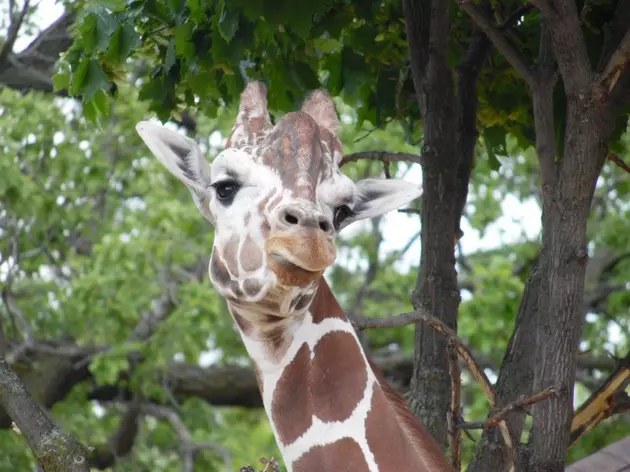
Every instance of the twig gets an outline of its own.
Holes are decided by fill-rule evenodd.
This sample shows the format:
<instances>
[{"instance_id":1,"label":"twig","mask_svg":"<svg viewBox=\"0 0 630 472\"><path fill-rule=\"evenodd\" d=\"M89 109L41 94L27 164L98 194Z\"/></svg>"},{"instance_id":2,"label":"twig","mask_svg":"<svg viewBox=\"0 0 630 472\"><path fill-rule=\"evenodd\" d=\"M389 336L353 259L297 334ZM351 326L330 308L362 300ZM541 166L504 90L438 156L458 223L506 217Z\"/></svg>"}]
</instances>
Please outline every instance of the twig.
<instances>
[{"instance_id":1,"label":"twig","mask_svg":"<svg viewBox=\"0 0 630 472\"><path fill-rule=\"evenodd\" d=\"M88 472L88 449L72 436L64 433L53 423L33 399L17 376L9 366L4 358L0 358L0 405L9 415L17 427L44 470L48 472Z\"/></svg>"},{"instance_id":2,"label":"twig","mask_svg":"<svg viewBox=\"0 0 630 472\"><path fill-rule=\"evenodd\" d=\"M598 76L597 81L605 88L607 93L610 94L615 86L622 73L630 61L630 30L628 30L620 42L617 48L610 58L603 70Z\"/></svg>"},{"instance_id":3,"label":"twig","mask_svg":"<svg viewBox=\"0 0 630 472\"><path fill-rule=\"evenodd\" d=\"M391 162L390 161L387 161L383 162L384 173L386 178L389 179L391 179L391 173L390 166Z\"/></svg>"},{"instance_id":4,"label":"twig","mask_svg":"<svg viewBox=\"0 0 630 472\"><path fill-rule=\"evenodd\" d=\"M143 413L154 417L168 421L176 434L177 434L181 444L180 450L185 464L184 470L189 471L194 471L194 457L196 452L205 449L209 449L213 450L221 455L227 468L229 468L232 460L230 452L223 447L215 443L210 442L204 443L194 443L192 435L177 413L172 409L167 407L150 404L144 404L141 408Z\"/></svg>"},{"instance_id":5,"label":"twig","mask_svg":"<svg viewBox=\"0 0 630 472\"><path fill-rule=\"evenodd\" d=\"M15 1L11 0L9 10L10 22L7 33L6 39L0 50L0 73L7 67L7 57L11 54L19 32L29 7L30 0L25 0L22 10L14 15L13 11L15 7Z\"/></svg>"},{"instance_id":6,"label":"twig","mask_svg":"<svg viewBox=\"0 0 630 472\"><path fill-rule=\"evenodd\" d=\"M460 422L461 412L461 380L456 349L454 341L448 341L447 346L451 383L451 409L448 416L448 428L450 440L451 460L452 464L456 471L461 471L461 429L457 427Z\"/></svg>"},{"instance_id":7,"label":"twig","mask_svg":"<svg viewBox=\"0 0 630 472\"><path fill-rule=\"evenodd\" d=\"M532 69L524 62L523 58L519 53L508 41L488 17L480 12L470 0L456 0L459 5L481 29L511 65L532 88L536 83L537 79Z\"/></svg>"},{"instance_id":8,"label":"twig","mask_svg":"<svg viewBox=\"0 0 630 472\"><path fill-rule=\"evenodd\" d=\"M473 429L487 429L496 427L498 423L502 421L512 412L543 400L553 395L556 391L552 386L528 397L523 397L515 401L510 403L498 411L489 418L484 421L474 422L468 422L459 424L459 428L468 430Z\"/></svg>"},{"instance_id":9,"label":"twig","mask_svg":"<svg viewBox=\"0 0 630 472\"><path fill-rule=\"evenodd\" d=\"M466 364L476 379L481 385L487 398L493 407L495 402L490 382L484 372L479 366L466 344L447 326L441 321L423 310L401 314L390 318L369 318L359 315L354 315L350 318L352 323L357 327L362 329L389 328L404 326L418 322L422 322L436 331L440 334L448 341L452 341L456 347L457 352L459 356Z\"/></svg>"},{"instance_id":10,"label":"twig","mask_svg":"<svg viewBox=\"0 0 630 472\"><path fill-rule=\"evenodd\" d=\"M574 415L571 426L571 437L570 446L573 446L578 440L582 436L602 421L616 413L630 407L630 401L626 401L623 397L626 387L630 382L630 352L623 358L618 360L618 366L596 391L577 409ZM623 395L621 396L617 395L620 391Z\"/></svg>"},{"instance_id":11,"label":"twig","mask_svg":"<svg viewBox=\"0 0 630 472\"><path fill-rule=\"evenodd\" d=\"M279 464L278 464L276 459L272 457L269 461L265 458L260 458L260 462L265 465L265 466L262 472L268 472L269 470L275 472L280 472Z\"/></svg>"},{"instance_id":12,"label":"twig","mask_svg":"<svg viewBox=\"0 0 630 472\"><path fill-rule=\"evenodd\" d=\"M406 313L390 318L368 318L361 316L355 315L349 319L356 327L365 329L403 326L421 321L442 335L447 341L451 342L455 345L458 355L466 364L478 383L479 383L491 407L494 408L496 404L494 393L489 380L474 358L470 350L464 342L447 326L443 322L424 311L418 311ZM499 427L505 446L510 456L511 466L510 471L516 470L514 463L514 451L510 434L507 425L506 421L501 421Z\"/></svg>"},{"instance_id":13,"label":"twig","mask_svg":"<svg viewBox=\"0 0 630 472\"><path fill-rule=\"evenodd\" d=\"M629 166L615 153L609 153L607 157L607 159L611 161L617 165L619 167L628 173L630 173L630 166Z\"/></svg>"},{"instance_id":14,"label":"twig","mask_svg":"<svg viewBox=\"0 0 630 472\"><path fill-rule=\"evenodd\" d=\"M365 134L356 138L352 143L356 143L366 138L370 135L375 131L379 129L381 129L392 121L393 121L393 118L390 118L386 120L380 126L376 126L368 130L367 130Z\"/></svg>"},{"instance_id":15,"label":"twig","mask_svg":"<svg viewBox=\"0 0 630 472\"><path fill-rule=\"evenodd\" d=\"M405 153L395 153L384 151L370 151L366 152L358 152L349 154L343 157L339 164L339 168L351 162L355 162L363 159L376 160L383 162L408 162L422 164L422 157L418 155Z\"/></svg>"},{"instance_id":16,"label":"twig","mask_svg":"<svg viewBox=\"0 0 630 472\"><path fill-rule=\"evenodd\" d=\"M421 211L420 209L410 208L403 208L396 210L400 213L416 214L421 215Z\"/></svg>"}]
</instances>

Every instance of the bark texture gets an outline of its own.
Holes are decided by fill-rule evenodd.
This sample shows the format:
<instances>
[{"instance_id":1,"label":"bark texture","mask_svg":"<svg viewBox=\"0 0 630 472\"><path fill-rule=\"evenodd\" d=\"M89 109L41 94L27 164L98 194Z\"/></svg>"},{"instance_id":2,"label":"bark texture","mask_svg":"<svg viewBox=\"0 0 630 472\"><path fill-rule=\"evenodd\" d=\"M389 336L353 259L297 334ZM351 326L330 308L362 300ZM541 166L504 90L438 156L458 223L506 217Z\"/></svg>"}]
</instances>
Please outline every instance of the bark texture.
<instances>
[{"instance_id":1,"label":"bark texture","mask_svg":"<svg viewBox=\"0 0 630 472\"><path fill-rule=\"evenodd\" d=\"M405 0L403 4L405 16L412 74L418 101L424 120L423 177L421 255L418 280L412 299L414 307L426 309L452 329L457 331L457 315L460 299L454 255L455 242L461 235L459 223L466 200L476 137L476 83L479 72L489 50L489 43L483 33L475 31L466 58L455 75L448 63L448 53L451 24L448 2L425 0ZM414 370L411 382L411 407L442 446L447 444L446 417L450 407L450 395L451 383L445 342L439 334L419 323L416 327ZM458 83L456 88L453 78L456 74Z\"/></svg>"}]
</instances>

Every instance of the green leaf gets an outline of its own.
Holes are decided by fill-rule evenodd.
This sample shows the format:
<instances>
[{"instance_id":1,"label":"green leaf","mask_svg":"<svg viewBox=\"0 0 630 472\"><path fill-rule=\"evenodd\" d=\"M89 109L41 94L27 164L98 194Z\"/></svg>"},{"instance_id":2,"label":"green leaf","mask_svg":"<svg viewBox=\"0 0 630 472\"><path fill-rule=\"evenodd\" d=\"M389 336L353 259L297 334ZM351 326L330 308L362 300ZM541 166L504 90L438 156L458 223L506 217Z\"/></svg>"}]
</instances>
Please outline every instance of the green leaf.
<instances>
[{"instance_id":1,"label":"green leaf","mask_svg":"<svg viewBox=\"0 0 630 472\"><path fill-rule=\"evenodd\" d=\"M224 6L222 10L220 18L218 24L218 29L221 35L228 44L232 40L238 29L239 25L239 20L240 14L236 11L230 11Z\"/></svg>"},{"instance_id":2,"label":"green leaf","mask_svg":"<svg viewBox=\"0 0 630 472\"><path fill-rule=\"evenodd\" d=\"M494 151L494 146L492 141L493 137L492 132L487 132L491 128L486 128L483 132L483 139L487 154L488 155L489 165L492 170L497 170L501 167L501 163L498 159Z\"/></svg>"},{"instance_id":3,"label":"green leaf","mask_svg":"<svg viewBox=\"0 0 630 472\"><path fill-rule=\"evenodd\" d=\"M80 95L85 83L88 68L90 59L83 57L72 80L69 91L72 96L76 96Z\"/></svg>"},{"instance_id":4,"label":"green leaf","mask_svg":"<svg viewBox=\"0 0 630 472\"><path fill-rule=\"evenodd\" d=\"M103 52L108 48L109 44L110 38L118 28L119 24L116 16L112 14L102 7L98 6L91 9L91 12L87 14L83 21L79 26L79 32L85 51L91 53L96 51Z\"/></svg>"},{"instance_id":5,"label":"green leaf","mask_svg":"<svg viewBox=\"0 0 630 472\"><path fill-rule=\"evenodd\" d=\"M195 45L190 40L194 26L192 23L188 22L177 27L175 34L175 43L174 45L176 54L188 60L192 59L196 54Z\"/></svg>"},{"instance_id":6,"label":"green leaf","mask_svg":"<svg viewBox=\"0 0 630 472\"><path fill-rule=\"evenodd\" d=\"M175 55L174 42L172 41L168 43L164 65L165 71L167 72L171 69L175 62Z\"/></svg>"},{"instance_id":7,"label":"green leaf","mask_svg":"<svg viewBox=\"0 0 630 472\"><path fill-rule=\"evenodd\" d=\"M338 50L341 45L338 39L332 38L326 38L320 37L322 38L317 38L313 40L313 45L324 53L329 53Z\"/></svg>"},{"instance_id":8,"label":"green leaf","mask_svg":"<svg viewBox=\"0 0 630 472\"><path fill-rule=\"evenodd\" d=\"M93 96L97 91L107 89L109 88L109 79L103 71L99 62L95 59L89 59L86 72L80 93L83 95L83 100L87 100Z\"/></svg>"},{"instance_id":9,"label":"green leaf","mask_svg":"<svg viewBox=\"0 0 630 472\"><path fill-rule=\"evenodd\" d=\"M52 76L53 83L55 91L59 91L69 89L71 81L71 74L70 65L63 59L59 64L59 69L57 73Z\"/></svg>"},{"instance_id":10,"label":"green leaf","mask_svg":"<svg viewBox=\"0 0 630 472\"><path fill-rule=\"evenodd\" d=\"M202 4L201 0L187 0L186 4L189 10L189 16L190 20L196 24L203 23L207 16L206 11L206 6Z\"/></svg>"},{"instance_id":11,"label":"green leaf","mask_svg":"<svg viewBox=\"0 0 630 472\"><path fill-rule=\"evenodd\" d=\"M115 64L122 64L138 46L140 37L131 23L123 23L112 36L109 46L105 55L105 59L109 62Z\"/></svg>"}]
</instances>

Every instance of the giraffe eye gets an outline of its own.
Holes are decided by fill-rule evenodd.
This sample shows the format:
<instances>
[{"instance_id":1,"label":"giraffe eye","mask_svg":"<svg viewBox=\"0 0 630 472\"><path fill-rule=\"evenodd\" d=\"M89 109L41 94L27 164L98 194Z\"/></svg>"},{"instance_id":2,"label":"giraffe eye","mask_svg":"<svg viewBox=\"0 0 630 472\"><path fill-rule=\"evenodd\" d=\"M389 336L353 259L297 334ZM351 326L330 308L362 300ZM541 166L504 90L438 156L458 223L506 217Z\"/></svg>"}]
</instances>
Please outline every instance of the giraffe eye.
<instances>
[{"instance_id":1,"label":"giraffe eye","mask_svg":"<svg viewBox=\"0 0 630 472\"><path fill-rule=\"evenodd\" d=\"M231 204L236 194L240 187L239 184L231 180L224 181L218 182L212 185L216 192L217 197L223 204L227 205Z\"/></svg>"},{"instance_id":2,"label":"giraffe eye","mask_svg":"<svg viewBox=\"0 0 630 472\"><path fill-rule=\"evenodd\" d=\"M334 225L337 229L344 220L353 215L353 211L346 205L342 205L335 208L334 211Z\"/></svg>"}]
</instances>

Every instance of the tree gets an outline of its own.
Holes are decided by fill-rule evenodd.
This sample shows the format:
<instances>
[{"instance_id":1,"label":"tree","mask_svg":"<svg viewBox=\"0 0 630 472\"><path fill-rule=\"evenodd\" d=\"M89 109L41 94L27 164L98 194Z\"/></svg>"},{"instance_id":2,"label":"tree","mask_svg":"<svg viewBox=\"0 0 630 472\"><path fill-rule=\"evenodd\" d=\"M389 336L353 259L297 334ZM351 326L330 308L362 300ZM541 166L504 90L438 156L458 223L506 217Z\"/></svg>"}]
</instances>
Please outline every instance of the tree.
<instances>
[{"instance_id":1,"label":"tree","mask_svg":"<svg viewBox=\"0 0 630 472\"><path fill-rule=\"evenodd\" d=\"M150 110L164 120L173 119L204 139L230 122L230 106L248 78L261 78L269 84L271 107L281 113L293 108L307 90L322 85L340 98L356 128L381 127L345 152L385 149L387 153L347 156L347 161L374 156L386 162L410 159L422 165L421 257L410 307L401 301L415 277L396 273L391 257L379 260L380 225L345 242L368 258L365 280L339 266L330 275L350 314L378 316L395 311L429 312L471 343L498 378L493 389L497 408L553 386L556 394L532 407L531 437L515 459L522 470L563 470L571 432L574 381L594 382L577 364L580 339L600 354L610 317L627 330L627 237L626 176L618 168L604 167L609 151L624 152L628 87L625 59L630 6L623 1L578 4L568 1L455 3L420 0L391 3L309 2L302 7L267 2L137 1L91 7L77 4L26 50L15 55L9 33L0 56L0 80L11 88L50 91L50 61L30 62L44 50L66 51L54 80L57 94L80 97L83 115L100 126L99 132L76 113L69 119L40 95L3 92L17 124L4 123L3 136L13 136L10 151L21 160L5 163L3 199L3 261L18 248L11 265L19 276L5 282L3 314L17 322L6 343L18 349L11 362L52 361L63 372L36 388L32 374L24 379L35 399L46 407L78 405L60 399L80 395L103 402L122 401L124 413L109 407L97 437L85 436L93 421L78 425L76 415L90 417L88 403L67 416L83 442L109 445L93 450L91 464L104 468L136 445L130 466L152 462L149 444L180 444L181 458L192 461L200 444L194 431L175 440L164 424L137 440L138 417L152 416L170 421L174 431L182 432L175 413L165 408L171 391L177 398L198 396L215 405L259 406L255 385L245 368L221 365L206 369L171 364L174 353L182 351L186 361L195 363L211 329L226 360L243 354L220 303L202 280L204 254L211 236L178 190L153 163L132 157L142 153L130 128ZM371 333L366 341L397 386L408 389L411 406L441 443L449 444L446 419L451 407L451 380L446 342L431 328L417 322L414 341L406 328ZM462 245L462 214L481 230L500 215L496 194L528 195L533 187L542 208L542 241L456 259L453 240ZM469 470L505 470L513 461L501 426L486 429L474 452L466 442ZM506 417L513 445L529 427L521 410ZM393 342L414 359L396 363L378 351ZM480 416L485 405L465 396L480 391L464 380L464 403ZM488 318L488 312L501 312L494 331L472 321ZM203 387L200 379L233 379L229 388ZM259 425L265 417L250 412L231 423ZM350 175L376 171L372 164L362 160L349 169ZM206 406L187 403L194 413L227 418ZM77 16L74 43L59 39ZM37 278L41 266L58 267L51 280ZM28 235L18 222L28 215L37 215ZM214 431L213 443L229 444L229 435ZM12 32L27 18L15 10ZM463 288L473 293L470 302L459 303ZM598 314L583 330L586 310ZM47 342L35 341L33 322ZM27 136L31 129L40 129L33 145ZM37 180L53 182L42 194ZM345 142L350 143L357 133L346 129ZM394 166L385 172L405 172L406 165ZM63 308L51 308L46 292ZM409 156L421 142L422 156ZM56 131L70 138L55 143ZM136 85L143 104L134 103ZM206 453L201 460L224 460ZM273 450L268 433L262 441Z\"/></svg>"}]
</instances>

